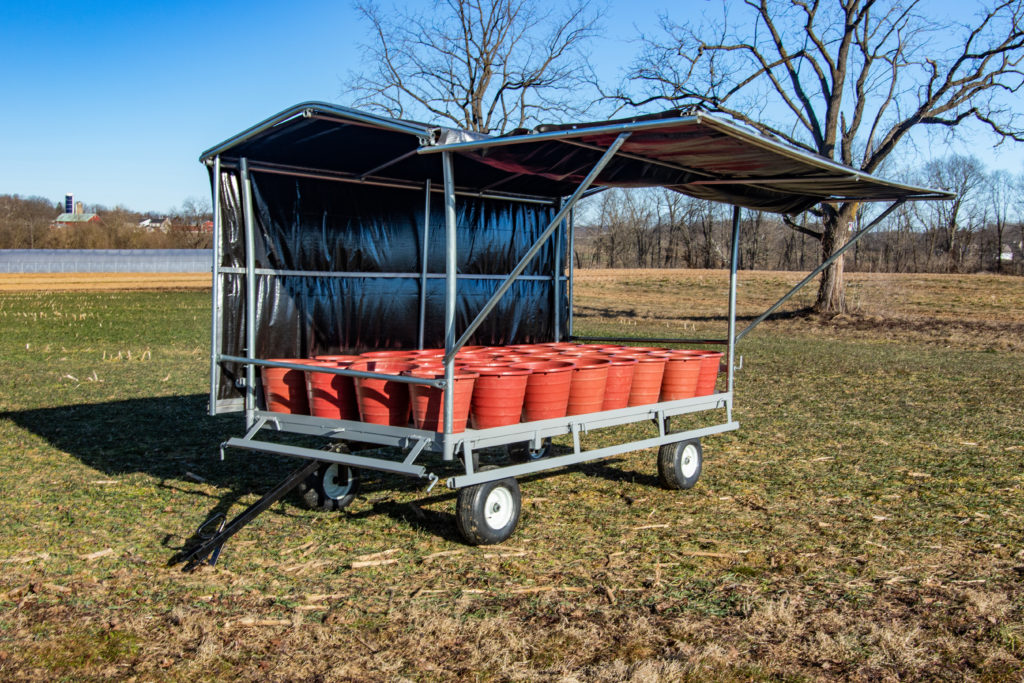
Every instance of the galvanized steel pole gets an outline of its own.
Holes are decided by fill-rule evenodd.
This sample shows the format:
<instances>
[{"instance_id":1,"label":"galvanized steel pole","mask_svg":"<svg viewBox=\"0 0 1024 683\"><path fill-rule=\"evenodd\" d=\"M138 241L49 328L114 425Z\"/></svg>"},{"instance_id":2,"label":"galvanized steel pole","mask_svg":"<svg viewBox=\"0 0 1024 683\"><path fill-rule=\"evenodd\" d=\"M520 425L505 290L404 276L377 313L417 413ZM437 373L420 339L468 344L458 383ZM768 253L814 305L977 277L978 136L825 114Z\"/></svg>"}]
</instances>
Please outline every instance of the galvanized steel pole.
<instances>
[{"instance_id":1,"label":"galvanized steel pole","mask_svg":"<svg viewBox=\"0 0 1024 683\"><path fill-rule=\"evenodd\" d=\"M419 316L418 339L418 348L423 350L424 346L426 301L427 291L428 251L429 239L430 203L431 181L428 177L425 186L424 215L421 257Z\"/></svg>"},{"instance_id":2,"label":"galvanized steel pole","mask_svg":"<svg viewBox=\"0 0 1024 683\"><path fill-rule=\"evenodd\" d=\"M457 255L456 212L452 156L446 151L442 156L442 162L444 185L446 233L446 287L445 310L445 349L444 366L446 383L444 392L443 419L443 430L445 434L443 460L453 460L453 444L447 436L451 433L453 424L454 396L453 386L454 372L456 300L457 288Z\"/></svg>"},{"instance_id":3,"label":"galvanized steel pole","mask_svg":"<svg viewBox=\"0 0 1024 683\"><path fill-rule=\"evenodd\" d=\"M219 155L214 159L213 168L214 181L213 185L212 286L211 303L210 392L208 414L214 417L217 413L217 402L220 380L219 363L221 326L222 322L220 269L222 256L221 245L221 203L220 199L221 177L221 159Z\"/></svg>"},{"instance_id":4,"label":"galvanized steel pole","mask_svg":"<svg viewBox=\"0 0 1024 683\"><path fill-rule=\"evenodd\" d=\"M254 236L255 231L252 201L252 191L247 158L243 157L240 161L240 174L242 183L246 271L246 356L256 359L256 317L255 313L256 299ZM256 370L254 365L248 364L246 368L245 406L247 428L251 428L255 421L255 382Z\"/></svg>"},{"instance_id":5,"label":"galvanized steel pole","mask_svg":"<svg viewBox=\"0 0 1024 683\"><path fill-rule=\"evenodd\" d=\"M729 304L728 319L728 358L727 391L732 394L734 386L736 327L737 280L740 230L740 217L741 211L739 206L734 206L732 220L732 238L730 264ZM728 418L731 422L731 403L730 401Z\"/></svg>"}]
</instances>

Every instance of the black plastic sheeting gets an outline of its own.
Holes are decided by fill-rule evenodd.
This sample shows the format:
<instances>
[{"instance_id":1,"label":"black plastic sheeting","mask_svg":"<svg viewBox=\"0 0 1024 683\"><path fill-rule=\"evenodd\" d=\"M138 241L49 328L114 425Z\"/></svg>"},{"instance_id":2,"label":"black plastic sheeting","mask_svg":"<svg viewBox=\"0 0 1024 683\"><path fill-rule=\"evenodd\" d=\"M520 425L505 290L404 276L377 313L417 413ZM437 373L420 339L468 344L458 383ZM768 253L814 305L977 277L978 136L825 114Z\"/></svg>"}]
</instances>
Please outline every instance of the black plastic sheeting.
<instances>
[{"instance_id":1,"label":"black plastic sheeting","mask_svg":"<svg viewBox=\"0 0 1024 683\"><path fill-rule=\"evenodd\" d=\"M297 358L330 353L355 353L375 349L414 349L418 344L420 288L425 192L386 188L251 172L256 229L254 249L256 268L319 272L311 275L263 274L256 278L256 359ZM456 198L458 271L456 333L461 335L503 280L472 277L508 274L554 218L557 208L545 205L462 197ZM468 343L492 345L554 341L554 275L556 252L553 242L559 239L564 272L565 231L556 231L523 274L545 276L543 280L517 280ZM221 189L223 267L244 269L246 263L241 187L237 171L223 171ZM222 276L221 354L245 356L245 274L231 273ZM445 279L427 279L424 346L444 347ZM427 273L444 275L446 238L442 193L432 192L427 253ZM229 401L243 397L233 382L245 372L237 363L223 363L218 398ZM568 303L565 282L558 285L560 328L565 331Z\"/></svg>"}]
</instances>

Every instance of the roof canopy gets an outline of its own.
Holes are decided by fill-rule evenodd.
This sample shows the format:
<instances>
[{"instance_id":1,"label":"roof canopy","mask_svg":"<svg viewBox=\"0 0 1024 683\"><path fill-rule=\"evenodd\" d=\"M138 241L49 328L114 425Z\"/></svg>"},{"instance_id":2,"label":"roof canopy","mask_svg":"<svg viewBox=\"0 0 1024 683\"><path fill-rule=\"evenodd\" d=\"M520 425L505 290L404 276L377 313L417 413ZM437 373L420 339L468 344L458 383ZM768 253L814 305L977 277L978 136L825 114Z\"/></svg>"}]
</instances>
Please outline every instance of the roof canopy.
<instances>
[{"instance_id":1,"label":"roof canopy","mask_svg":"<svg viewBox=\"0 0 1024 683\"><path fill-rule=\"evenodd\" d=\"M673 111L630 119L538 128L496 137L382 117L353 109L322 103L306 103L290 108L203 153L204 162L219 155L227 165L245 156L253 169L293 174L323 175L420 188L426 180L442 183L438 151L452 152L457 191L553 200L571 194L617 136L628 132L628 138L594 183L595 187L665 187L695 197L767 211L796 214L821 202L850 200L879 201L951 198L950 193L890 182L785 145L710 114Z\"/></svg>"}]
</instances>

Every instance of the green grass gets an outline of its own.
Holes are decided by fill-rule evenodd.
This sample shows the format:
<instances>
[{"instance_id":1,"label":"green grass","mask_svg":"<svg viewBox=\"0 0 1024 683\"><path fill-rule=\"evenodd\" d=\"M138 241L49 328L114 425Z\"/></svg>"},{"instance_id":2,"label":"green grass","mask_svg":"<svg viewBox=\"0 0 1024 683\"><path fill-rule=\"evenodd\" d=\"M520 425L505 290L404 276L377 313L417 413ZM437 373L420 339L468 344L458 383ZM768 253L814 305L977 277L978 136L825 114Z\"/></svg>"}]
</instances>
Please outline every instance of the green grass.
<instances>
[{"instance_id":1,"label":"green grass","mask_svg":"<svg viewBox=\"0 0 1024 683\"><path fill-rule=\"evenodd\" d=\"M767 680L921 678L1018 679L1024 671L1024 553L1024 432L1020 396L1024 381L1024 353L992 350L991 342L950 346L929 335L896 336L797 321L768 324L745 340L735 400L739 431L705 439L705 471L694 490L674 493L658 488L652 450L522 480L524 508L519 530L503 547L469 548L459 542L453 525L454 496L440 487L428 494L414 481L370 475L358 500L343 514L314 513L281 501L228 543L218 567L188 574L165 564L211 511L237 512L296 466L295 461L233 452L221 463L216 445L243 429L239 416L206 418L208 293L0 294L0 563L0 678L74 680L136 676L142 679L529 680ZM652 433L651 426L639 425L586 435L593 448ZM639 335L681 331L683 323L641 316L628 332ZM355 558L387 550L396 563L351 570ZM600 333L616 328L596 313L577 320L578 331ZM687 323L686 334L712 332L717 320ZM931 293L914 291L906 297L927 302Z\"/></svg>"}]
</instances>

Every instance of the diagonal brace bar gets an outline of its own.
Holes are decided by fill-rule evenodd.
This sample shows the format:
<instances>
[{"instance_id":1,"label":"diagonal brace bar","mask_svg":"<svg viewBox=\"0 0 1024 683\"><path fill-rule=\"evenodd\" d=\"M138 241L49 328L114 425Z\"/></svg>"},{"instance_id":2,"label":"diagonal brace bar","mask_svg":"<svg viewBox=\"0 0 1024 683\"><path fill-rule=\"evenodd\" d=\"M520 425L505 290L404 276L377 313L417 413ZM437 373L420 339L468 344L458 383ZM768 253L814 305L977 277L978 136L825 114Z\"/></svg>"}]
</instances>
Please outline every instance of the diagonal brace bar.
<instances>
[{"instance_id":1,"label":"diagonal brace bar","mask_svg":"<svg viewBox=\"0 0 1024 683\"><path fill-rule=\"evenodd\" d=\"M892 204L870 223L852 236L847 243L837 250L827 259L773 305L753 321L744 329L735 336L737 342L777 310L787 301L808 283L845 253L850 248L865 235L873 229L892 212L907 200L901 199Z\"/></svg>"},{"instance_id":2,"label":"diagonal brace bar","mask_svg":"<svg viewBox=\"0 0 1024 683\"><path fill-rule=\"evenodd\" d=\"M579 200L630 135L628 132L620 134L604 153L579 186L561 208L541 235L487 302L445 357L445 362L449 362L457 351L465 344L486 318L516 280L523 272Z\"/></svg>"}]
</instances>

